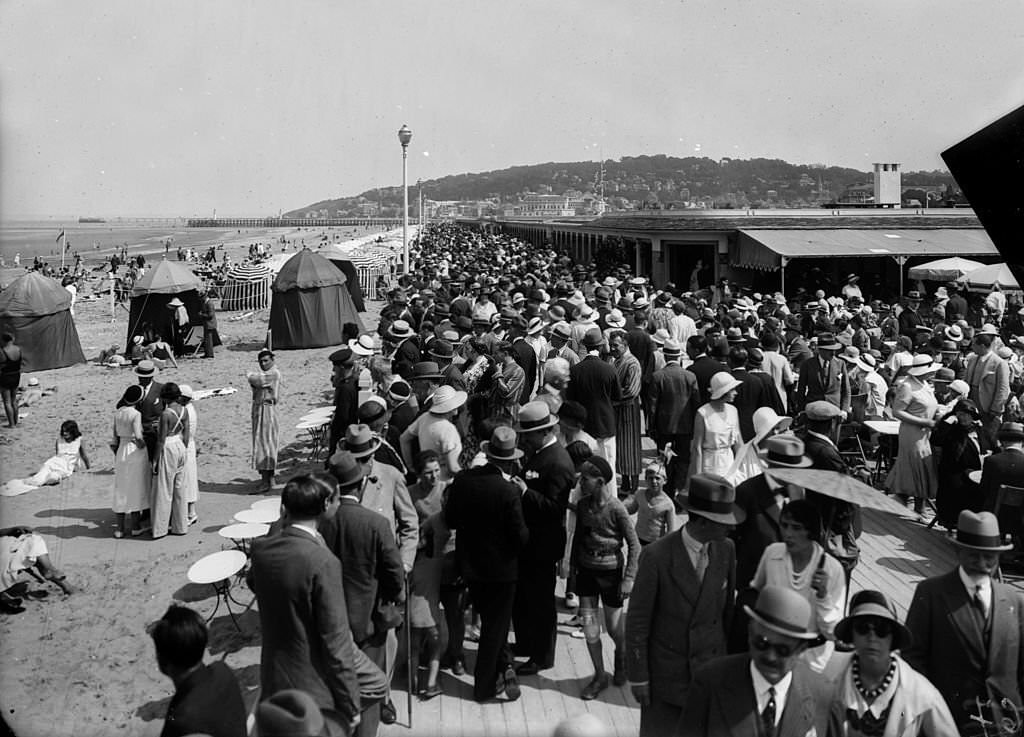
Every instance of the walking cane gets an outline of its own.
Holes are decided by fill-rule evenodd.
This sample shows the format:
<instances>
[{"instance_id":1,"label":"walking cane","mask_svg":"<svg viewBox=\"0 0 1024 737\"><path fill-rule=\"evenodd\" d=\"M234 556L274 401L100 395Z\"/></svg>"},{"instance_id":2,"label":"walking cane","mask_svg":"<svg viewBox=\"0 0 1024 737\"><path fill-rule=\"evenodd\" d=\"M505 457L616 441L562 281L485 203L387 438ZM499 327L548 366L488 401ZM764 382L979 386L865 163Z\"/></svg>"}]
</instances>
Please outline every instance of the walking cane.
<instances>
[{"instance_id":1,"label":"walking cane","mask_svg":"<svg viewBox=\"0 0 1024 737\"><path fill-rule=\"evenodd\" d=\"M408 714L409 728L413 729L413 698L412 691L414 687L416 672L413 668L413 659L411 631L410 606L409 576L406 575L404 584L405 590L405 623L404 621L407 652L407 678L408 682L407 693L407 710Z\"/></svg>"}]
</instances>

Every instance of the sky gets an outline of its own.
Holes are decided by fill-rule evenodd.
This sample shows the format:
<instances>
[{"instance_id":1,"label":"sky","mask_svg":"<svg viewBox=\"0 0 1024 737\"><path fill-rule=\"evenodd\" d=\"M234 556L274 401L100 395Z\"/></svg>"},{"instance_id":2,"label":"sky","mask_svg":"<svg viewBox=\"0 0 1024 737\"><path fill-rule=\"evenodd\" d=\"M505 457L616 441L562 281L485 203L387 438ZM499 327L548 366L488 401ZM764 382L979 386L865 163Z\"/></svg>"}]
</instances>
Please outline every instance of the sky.
<instances>
[{"instance_id":1,"label":"sky","mask_svg":"<svg viewBox=\"0 0 1024 737\"><path fill-rule=\"evenodd\" d=\"M401 185L400 125L413 129L408 158L409 181L544 162L610 159L647 154L759 157L869 169L875 161L901 162L906 170L945 168L939 152L1024 102L1024 2L1020 0L785 0L688 0L631 2L592 0L489 2L470 1L254 0L104 0L90 4L48 0L0 0L0 221L58 216L266 216L375 187Z\"/></svg>"}]
</instances>

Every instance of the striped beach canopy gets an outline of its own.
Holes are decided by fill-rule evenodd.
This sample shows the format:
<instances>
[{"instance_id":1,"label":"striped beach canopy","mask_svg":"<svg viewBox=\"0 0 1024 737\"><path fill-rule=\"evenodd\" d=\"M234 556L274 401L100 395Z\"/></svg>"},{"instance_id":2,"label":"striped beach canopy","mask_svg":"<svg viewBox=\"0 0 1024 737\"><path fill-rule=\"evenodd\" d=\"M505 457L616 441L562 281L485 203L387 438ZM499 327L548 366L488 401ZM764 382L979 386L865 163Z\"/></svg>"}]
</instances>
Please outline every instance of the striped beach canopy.
<instances>
[{"instance_id":1,"label":"striped beach canopy","mask_svg":"<svg viewBox=\"0 0 1024 737\"><path fill-rule=\"evenodd\" d=\"M264 264L248 263L241 263L233 266L227 273L227 279L232 281L245 282L261 281L271 274L270 268Z\"/></svg>"},{"instance_id":2,"label":"striped beach canopy","mask_svg":"<svg viewBox=\"0 0 1024 737\"><path fill-rule=\"evenodd\" d=\"M371 268L381 266L387 266L390 260L389 255L375 251L373 252L361 249L352 249L346 253L345 257L357 268Z\"/></svg>"}]
</instances>

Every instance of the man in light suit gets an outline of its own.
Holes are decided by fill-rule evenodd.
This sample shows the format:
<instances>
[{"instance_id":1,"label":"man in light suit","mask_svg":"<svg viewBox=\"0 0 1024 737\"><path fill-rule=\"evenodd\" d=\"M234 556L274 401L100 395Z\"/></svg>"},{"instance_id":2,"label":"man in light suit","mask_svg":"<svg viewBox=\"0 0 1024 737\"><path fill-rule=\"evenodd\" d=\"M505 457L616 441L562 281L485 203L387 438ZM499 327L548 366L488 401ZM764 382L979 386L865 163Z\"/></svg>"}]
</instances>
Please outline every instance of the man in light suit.
<instances>
[{"instance_id":1,"label":"man in light suit","mask_svg":"<svg viewBox=\"0 0 1024 737\"><path fill-rule=\"evenodd\" d=\"M689 520L679 532L672 532L642 549L626 622L626 644L627 666L633 694L641 706L640 737L658 737L672 733L686 703L688 687L695 668L726 653L726 637L732 613L735 585L735 551L731 540L726 539L727 531L743 520L743 512L734 504L735 490L726 480L716 476L696 475L691 480L688 501Z\"/></svg>"},{"instance_id":2,"label":"man in light suit","mask_svg":"<svg viewBox=\"0 0 1024 737\"><path fill-rule=\"evenodd\" d=\"M975 513L966 509L959 514L956 537L959 566L953 571L918 583L905 622L913 637L913 645L903 651L903 657L913 668L930 680L944 697L961 733L980 733L978 718L994 721L992 710L982 705L990 699L1008 699L1019 709L1022 705L1021 683L1024 661L1024 596L1006 584L993 580L999 561L999 553L1013 548L1003 543L996 517L988 512Z\"/></svg>"},{"instance_id":3,"label":"man in light suit","mask_svg":"<svg viewBox=\"0 0 1024 737\"><path fill-rule=\"evenodd\" d=\"M848 413L851 405L851 390L845 362L835 357L835 352L843 348L831 333L823 333L818 336L817 357L803 362L800 367L794 401L794 411L802 411L808 403L819 400L826 400L837 406L844 414Z\"/></svg>"},{"instance_id":4,"label":"man in light suit","mask_svg":"<svg viewBox=\"0 0 1024 737\"><path fill-rule=\"evenodd\" d=\"M766 586L760 593L754 607L743 607L751 619L748 630L749 654L732 655L717 659L702 667L695 673L676 733L680 737L725 737L756 734L761 737L802 737L828 734L832 684L809 670L800 657L809 644L817 638L817 633L806 629L812 618L810 604L802 595L788 588Z\"/></svg>"},{"instance_id":5,"label":"man in light suit","mask_svg":"<svg viewBox=\"0 0 1024 737\"><path fill-rule=\"evenodd\" d=\"M1009 397L1009 365L991 350L993 336L986 334L977 334L972 344L973 355L968 359L965 378L970 388L969 398L974 401L981 413L983 440L989 448L996 448L996 432L999 426L1006 402Z\"/></svg>"},{"instance_id":6,"label":"man in light suit","mask_svg":"<svg viewBox=\"0 0 1024 737\"><path fill-rule=\"evenodd\" d=\"M664 367L653 374L649 388L647 414L650 419L648 434L654 439L659 452L664 450L668 443L672 444L673 455L667 467L667 485L671 496L683 487L689 462L694 420L699 400L699 392L696 375L681 366L682 346L672 338L665 341L662 351L666 362Z\"/></svg>"},{"instance_id":7,"label":"man in light suit","mask_svg":"<svg viewBox=\"0 0 1024 737\"><path fill-rule=\"evenodd\" d=\"M331 553L317 529L318 518L326 511L331 491L328 485L311 476L298 476L289 481L282 492L282 527L279 533L254 541L248 581L257 598L262 632L261 677L262 696L265 700L282 689L297 688L307 692L321 708L335 708L347 721L350 733L361 722L361 712L383 697L386 684L384 674L354 644L340 582L342 578L341 562Z\"/></svg>"}]
</instances>

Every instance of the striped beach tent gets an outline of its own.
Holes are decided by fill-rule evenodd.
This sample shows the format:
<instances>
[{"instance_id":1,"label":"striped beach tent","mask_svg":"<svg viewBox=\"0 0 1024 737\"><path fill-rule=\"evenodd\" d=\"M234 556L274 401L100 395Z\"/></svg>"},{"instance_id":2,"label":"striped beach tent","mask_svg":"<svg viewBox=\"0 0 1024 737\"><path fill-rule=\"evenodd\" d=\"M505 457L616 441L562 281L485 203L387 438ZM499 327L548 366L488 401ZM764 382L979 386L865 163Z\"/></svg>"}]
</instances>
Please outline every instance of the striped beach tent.
<instances>
[{"instance_id":1,"label":"striped beach tent","mask_svg":"<svg viewBox=\"0 0 1024 737\"><path fill-rule=\"evenodd\" d=\"M221 310L228 311L263 309L269 305L271 284L273 280L271 269L263 263L247 263L235 264L227 273L221 292Z\"/></svg>"}]
</instances>

